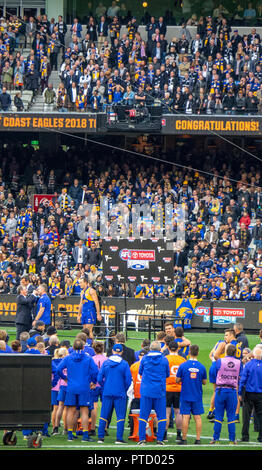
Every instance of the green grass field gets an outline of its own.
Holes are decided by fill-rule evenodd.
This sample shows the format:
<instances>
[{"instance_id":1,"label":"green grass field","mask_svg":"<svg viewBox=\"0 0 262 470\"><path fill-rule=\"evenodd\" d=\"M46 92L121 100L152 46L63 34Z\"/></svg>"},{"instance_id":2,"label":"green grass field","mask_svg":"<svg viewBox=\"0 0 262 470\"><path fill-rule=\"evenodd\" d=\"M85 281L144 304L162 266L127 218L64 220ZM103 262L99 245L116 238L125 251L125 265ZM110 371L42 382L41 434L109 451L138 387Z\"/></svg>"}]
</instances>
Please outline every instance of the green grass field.
<instances>
[{"instance_id":1,"label":"green grass field","mask_svg":"<svg viewBox=\"0 0 262 470\"><path fill-rule=\"evenodd\" d=\"M203 399L205 413L202 417L203 426L200 446L194 446L195 434L195 424L192 418L190 422L189 433L187 441L188 446L180 446L175 442L176 434L176 429L169 429L168 434L168 441L163 449L178 449L211 450L215 449L232 450L262 450L262 444L257 442L257 435L254 431L253 422L250 426L250 441L248 444L239 442L235 447L229 444L226 419L225 415L222 430L220 444L216 446L209 445L213 432L213 424L208 421L206 417L208 411L213 388L212 384L208 383L204 386ZM66 436L60 435L43 438L42 450L70 450L87 449L94 450L103 449L112 450L120 447L115 445L116 427L115 413L114 415L109 430L109 436L105 440L103 444L98 444L96 436L94 442L86 443L81 443L81 435L72 443L68 442ZM199 359L205 366L208 371L211 364L208 355L216 341L221 338L221 334L211 333L200 333L186 332L186 336L190 339L192 344L198 344L200 348ZM128 331L129 337L127 345L138 351L142 339L146 337L145 333L137 333L133 331ZM22 433L17 432L17 445L12 447L3 445L2 438L2 430L1 435L0 446L1 450L27 450L27 442L23 440ZM121 446L121 449L138 449L135 442L128 440L129 431L126 419L126 428L124 438L128 443ZM72 342L78 330L62 331L57 332L60 339L68 339ZM254 335L248 335L249 345L252 349L259 341L258 336ZM242 418L240 409L240 423L236 424L237 434L237 439L241 439ZM10 344L15 336L15 328L6 328L10 337ZM149 450L160 450L158 446L149 443L142 449ZM52 430L50 426L50 435Z\"/></svg>"}]
</instances>

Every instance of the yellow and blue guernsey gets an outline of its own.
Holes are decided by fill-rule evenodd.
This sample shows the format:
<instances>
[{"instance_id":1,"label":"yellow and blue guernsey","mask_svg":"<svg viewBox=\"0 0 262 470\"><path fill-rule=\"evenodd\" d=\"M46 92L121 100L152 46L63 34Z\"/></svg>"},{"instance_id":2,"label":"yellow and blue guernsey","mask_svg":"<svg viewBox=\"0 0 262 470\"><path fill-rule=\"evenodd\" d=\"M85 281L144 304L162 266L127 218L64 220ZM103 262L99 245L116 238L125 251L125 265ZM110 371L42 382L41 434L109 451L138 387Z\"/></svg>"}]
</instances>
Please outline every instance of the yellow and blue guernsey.
<instances>
[{"instance_id":1,"label":"yellow and blue guernsey","mask_svg":"<svg viewBox=\"0 0 262 470\"><path fill-rule=\"evenodd\" d=\"M141 298L143 296L144 292L145 289L143 285L137 285L136 288L135 294L135 298Z\"/></svg>"},{"instance_id":2,"label":"yellow and blue guernsey","mask_svg":"<svg viewBox=\"0 0 262 470\"><path fill-rule=\"evenodd\" d=\"M152 285L146 285L145 288L145 298L152 298L154 294L154 286Z\"/></svg>"},{"instance_id":3,"label":"yellow and blue guernsey","mask_svg":"<svg viewBox=\"0 0 262 470\"><path fill-rule=\"evenodd\" d=\"M80 295L81 293L81 289L79 281L79 278L75 278L73 282L73 295Z\"/></svg>"},{"instance_id":4,"label":"yellow and blue guernsey","mask_svg":"<svg viewBox=\"0 0 262 470\"><path fill-rule=\"evenodd\" d=\"M64 292L66 296L71 296L73 291L73 285L70 285L66 284L65 287L65 292Z\"/></svg>"},{"instance_id":5,"label":"yellow and blue guernsey","mask_svg":"<svg viewBox=\"0 0 262 470\"><path fill-rule=\"evenodd\" d=\"M90 293L90 289L88 286L87 288L83 290L81 294L82 300L82 314L81 318L82 324L95 324L96 322L96 308L95 303Z\"/></svg>"},{"instance_id":6,"label":"yellow and blue guernsey","mask_svg":"<svg viewBox=\"0 0 262 470\"><path fill-rule=\"evenodd\" d=\"M184 340L181 338L176 338L174 341L178 343L178 354L187 359L188 359L189 353L189 346L181 347L179 347L179 343L183 342Z\"/></svg>"},{"instance_id":7,"label":"yellow and blue guernsey","mask_svg":"<svg viewBox=\"0 0 262 470\"><path fill-rule=\"evenodd\" d=\"M215 351L216 351L220 343L224 343L224 340L218 340L213 349L212 358L214 358ZM221 358L225 357L225 350L223 353L219 355L219 358Z\"/></svg>"},{"instance_id":8,"label":"yellow and blue guernsey","mask_svg":"<svg viewBox=\"0 0 262 470\"><path fill-rule=\"evenodd\" d=\"M49 284L51 297L53 299L58 295L61 293L61 286L60 282L56 280L54 281L50 280Z\"/></svg>"},{"instance_id":9,"label":"yellow and blue guernsey","mask_svg":"<svg viewBox=\"0 0 262 470\"><path fill-rule=\"evenodd\" d=\"M236 347L236 351L235 356L236 358L241 360L242 358L242 350L241 345L236 341L238 340L233 340L229 343L232 344Z\"/></svg>"}]
</instances>

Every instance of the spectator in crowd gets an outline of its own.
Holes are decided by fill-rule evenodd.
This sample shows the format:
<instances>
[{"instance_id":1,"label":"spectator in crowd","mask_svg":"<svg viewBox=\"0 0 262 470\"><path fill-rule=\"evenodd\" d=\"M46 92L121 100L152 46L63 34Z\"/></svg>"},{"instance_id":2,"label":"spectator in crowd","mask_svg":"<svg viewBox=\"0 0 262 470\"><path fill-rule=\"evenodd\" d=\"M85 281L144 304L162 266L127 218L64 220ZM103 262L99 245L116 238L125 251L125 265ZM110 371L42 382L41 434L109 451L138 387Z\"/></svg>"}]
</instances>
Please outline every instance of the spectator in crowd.
<instances>
[{"instance_id":1,"label":"spectator in crowd","mask_svg":"<svg viewBox=\"0 0 262 470\"><path fill-rule=\"evenodd\" d=\"M48 83L47 89L46 87L43 92L44 106L44 112L51 112L55 109L54 108L56 101L56 93L54 89L53 90L53 85L52 83Z\"/></svg>"},{"instance_id":2,"label":"spectator in crowd","mask_svg":"<svg viewBox=\"0 0 262 470\"><path fill-rule=\"evenodd\" d=\"M161 193L162 201L172 201L173 211L182 201L186 206L189 218L185 226L185 245L174 252L174 278L171 286L164 285L154 295L169 298L180 296L202 298L220 298L223 290L230 300L257 300L262 291L261 286L262 251L259 246L261 195L261 169L252 161L240 160L240 151L235 149L216 149L206 161L206 174L172 165L172 172L170 165L149 164L145 167L126 161L126 154L116 151L113 163L109 151L103 151L103 161L97 154L97 146L93 144L84 149L70 147L67 151L59 149L52 154L52 158L43 158L43 149L26 148L15 142L3 148L2 180L5 184L0 189L1 236L0 245L4 250L0 260L0 288L5 292L15 292L24 275L28 272L33 290L43 283L49 284L52 272L56 271L55 279L60 282L59 295L80 295L79 279L84 269L89 280L94 283L100 274L101 291L114 295L122 292L120 286L109 282L103 277L100 233L103 214L98 203L100 194L109 195L110 210L117 208L116 203L122 200L129 219L132 214L132 204L136 200L146 201L151 211L155 205L155 196ZM57 178L52 179L52 201L43 201L35 214L29 204L30 187L33 182L38 191L46 191L52 170ZM203 149L198 150L198 155L186 143L182 153L176 148L176 160L180 166L206 154ZM92 205L92 216L97 223L93 229L89 223L82 232L84 216L82 210L83 201ZM4 273L8 264L18 272L15 285ZM141 291L141 297L153 298L153 290L145 286ZM79 243L85 253L81 263L76 254ZM127 283L127 296L135 296L135 287ZM54 162L66 168L64 172L54 172ZM239 180L239 167L247 184L235 183ZM15 259L4 248L12 243ZM165 182L152 175L165 174ZM23 175L27 184L20 183L19 175ZM163 159L170 160L169 153L162 153ZM109 225L121 215L116 215L112 220L108 218ZM81 165L88 155L88 166ZM190 283L193 275L194 290ZM41 185L36 178L41 175Z\"/></svg>"},{"instance_id":3,"label":"spectator in crowd","mask_svg":"<svg viewBox=\"0 0 262 470\"><path fill-rule=\"evenodd\" d=\"M21 92L17 92L14 98L14 104L18 112L21 112L25 110L22 98Z\"/></svg>"},{"instance_id":4,"label":"spectator in crowd","mask_svg":"<svg viewBox=\"0 0 262 470\"><path fill-rule=\"evenodd\" d=\"M71 38L65 43L66 26L60 14L57 21L53 18L49 21L45 15L40 15L36 21L31 16L25 24L23 20L14 20L14 28L16 23L25 29L22 34L18 28L16 39L24 33L31 48L29 56L24 58L16 50L12 56L13 48L9 28L9 19L3 25L3 30L0 37L1 47L4 52L1 83L8 91L13 88L31 90L36 94L40 88L42 92L47 88L51 70L58 70L65 91L57 96L57 104L60 111L69 109L83 112L89 110L97 112L102 106L121 103L126 92L137 95L147 92L147 100L161 99L166 113L229 114L243 114L254 115L261 111L261 66L259 60L260 37L251 23L256 17L256 11L250 3L243 13L244 21L250 24L250 33L240 35L237 29L231 32L230 20L224 14L225 7L221 5L214 9L214 17L206 16L197 20L197 32L192 38L186 23L182 22L178 38L167 39L167 25L164 17L151 17L146 23L147 41L140 34L138 21L130 15L129 19L125 8L113 1L106 11L102 4L97 7L98 14L95 19L91 10L87 22L87 31L82 39L82 25L76 17L70 28ZM84 90L85 98L83 107L78 105L77 96L86 82ZM122 23L127 23L127 32L121 34ZM62 106L61 99L68 95L66 106ZM100 86L104 87L104 93L99 92ZM97 98L95 90L99 90Z\"/></svg>"},{"instance_id":5,"label":"spectator in crowd","mask_svg":"<svg viewBox=\"0 0 262 470\"><path fill-rule=\"evenodd\" d=\"M0 102L1 110L7 112L5 111L9 111L11 106L11 97L7 90L6 86L5 85L2 89L2 93L0 95Z\"/></svg>"}]
</instances>

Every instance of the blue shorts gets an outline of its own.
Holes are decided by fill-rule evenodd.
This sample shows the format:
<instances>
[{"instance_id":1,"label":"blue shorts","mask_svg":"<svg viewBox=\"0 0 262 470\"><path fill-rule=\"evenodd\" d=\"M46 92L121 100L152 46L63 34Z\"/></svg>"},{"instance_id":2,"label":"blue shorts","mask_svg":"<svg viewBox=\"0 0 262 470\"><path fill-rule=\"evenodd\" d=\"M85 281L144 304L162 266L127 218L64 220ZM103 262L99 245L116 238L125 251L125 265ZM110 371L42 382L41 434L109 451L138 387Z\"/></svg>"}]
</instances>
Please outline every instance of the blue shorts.
<instances>
[{"instance_id":1,"label":"blue shorts","mask_svg":"<svg viewBox=\"0 0 262 470\"><path fill-rule=\"evenodd\" d=\"M202 401L190 401L180 400L180 414L183 415L189 415L191 414L197 416L195 415L200 415L204 413L204 409L203 406Z\"/></svg>"},{"instance_id":2,"label":"blue shorts","mask_svg":"<svg viewBox=\"0 0 262 470\"><path fill-rule=\"evenodd\" d=\"M99 386L100 387L96 387L96 388L91 390L91 399L94 403L99 401L99 397L101 402L102 400L103 388Z\"/></svg>"},{"instance_id":3,"label":"blue shorts","mask_svg":"<svg viewBox=\"0 0 262 470\"><path fill-rule=\"evenodd\" d=\"M60 404L58 402L58 390L51 390L51 404L52 406Z\"/></svg>"},{"instance_id":4,"label":"blue shorts","mask_svg":"<svg viewBox=\"0 0 262 470\"><path fill-rule=\"evenodd\" d=\"M66 406L74 406L79 407L86 406L90 407L92 405L92 401L90 398L90 392L88 391L86 392L85 392L77 394L71 392L67 392L64 404Z\"/></svg>"},{"instance_id":5,"label":"blue shorts","mask_svg":"<svg viewBox=\"0 0 262 470\"><path fill-rule=\"evenodd\" d=\"M96 316L96 310L85 310L87 311L82 311L81 322L84 326L84 324L88 324L92 325L96 324L97 317Z\"/></svg>"},{"instance_id":6,"label":"blue shorts","mask_svg":"<svg viewBox=\"0 0 262 470\"><path fill-rule=\"evenodd\" d=\"M61 386L58 393L58 403L59 401L64 402L65 400L67 390L67 386L63 385L61 385Z\"/></svg>"}]
</instances>

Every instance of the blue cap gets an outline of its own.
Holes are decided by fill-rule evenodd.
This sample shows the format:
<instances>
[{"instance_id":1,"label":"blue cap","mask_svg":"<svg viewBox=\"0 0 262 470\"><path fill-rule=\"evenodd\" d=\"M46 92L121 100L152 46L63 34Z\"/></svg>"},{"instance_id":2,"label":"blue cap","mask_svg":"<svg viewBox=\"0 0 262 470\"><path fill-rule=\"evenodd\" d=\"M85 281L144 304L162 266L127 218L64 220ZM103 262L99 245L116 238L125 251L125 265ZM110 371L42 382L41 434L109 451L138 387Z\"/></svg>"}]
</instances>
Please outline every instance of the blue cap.
<instances>
[{"instance_id":1,"label":"blue cap","mask_svg":"<svg viewBox=\"0 0 262 470\"><path fill-rule=\"evenodd\" d=\"M38 343L37 342L34 338L29 338L27 341L27 345L30 346L34 346Z\"/></svg>"},{"instance_id":2,"label":"blue cap","mask_svg":"<svg viewBox=\"0 0 262 470\"><path fill-rule=\"evenodd\" d=\"M123 347L122 344L115 344L112 349L113 351L117 352L121 352L123 351Z\"/></svg>"}]
</instances>

